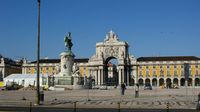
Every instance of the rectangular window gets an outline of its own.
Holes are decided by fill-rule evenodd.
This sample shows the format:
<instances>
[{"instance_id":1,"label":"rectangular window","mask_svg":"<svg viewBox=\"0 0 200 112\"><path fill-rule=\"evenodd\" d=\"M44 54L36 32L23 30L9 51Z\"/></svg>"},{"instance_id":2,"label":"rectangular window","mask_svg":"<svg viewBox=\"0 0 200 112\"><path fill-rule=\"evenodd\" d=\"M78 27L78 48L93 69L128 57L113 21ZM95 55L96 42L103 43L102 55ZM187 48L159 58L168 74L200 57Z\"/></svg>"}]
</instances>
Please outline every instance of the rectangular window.
<instances>
[{"instance_id":1,"label":"rectangular window","mask_svg":"<svg viewBox=\"0 0 200 112\"><path fill-rule=\"evenodd\" d=\"M182 66L181 64L181 68L184 68L183 64Z\"/></svg>"},{"instance_id":2,"label":"rectangular window","mask_svg":"<svg viewBox=\"0 0 200 112\"><path fill-rule=\"evenodd\" d=\"M169 68L169 65L167 65L167 68Z\"/></svg>"},{"instance_id":3,"label":"rectangular window","mask_svg":"<svg viewBox=\"0 0 200 112\"><path fill-rule=\"evenodd\" d=\"M139 75L142 75L142 71L141 72L140 70Z\"/></svg>"},{"instance_id":4,"label":"rectangular window","mask_svg":"<svg viewBox=\"0 0 200 112\"><path fill-rule=\"evenodd\" d=\"M146 74L148 77L149 75L149 71L147 69Z\"/></svg>"},{"instance_id":5,"label":"rectangular window","mask_svg":"<svg viewBox=\"0 0 200 112\"><path fill-rule=\"evenodd\" d=\"M181 75L184 76L184 72L185 71L181 70Z\"/></svg>"},{"instance_id":6,"label":"rectangular window","mask_svg":"<svg viewBox=\"0 0 200 112\"><path fill-rule=\"evenodd\" d=\"M174 76L177 76L177 70L174 70Z\"/></svg>"},{"instance_id":7,"label":"rectangular window","mask_svg":"<svg viewBox=\"0 0 200 112\"><path fill-rule=\"evenodd\" d=\"M153 74L154 75L156 75L156 71L154 69Z\"/></svg>"},{"instance_id":8,"label":"rectangular window","mask_svg":"<svg viewBox=\"0 0 200 112\"><path fill-rule=\"evenodd\" d=\"M170 75L170 71L168 69L167 71L167 75L169 76Z\"/></svg>"},{"instance_id":9,"label":"rectangular window","mask_svg":"<svg viewBox=\"0 0 200 112\"><path fill-rule=\"evenodd\" d=\"M153 77L157 77L156 70L153 70Z\"/></svg>"}]
</instances>

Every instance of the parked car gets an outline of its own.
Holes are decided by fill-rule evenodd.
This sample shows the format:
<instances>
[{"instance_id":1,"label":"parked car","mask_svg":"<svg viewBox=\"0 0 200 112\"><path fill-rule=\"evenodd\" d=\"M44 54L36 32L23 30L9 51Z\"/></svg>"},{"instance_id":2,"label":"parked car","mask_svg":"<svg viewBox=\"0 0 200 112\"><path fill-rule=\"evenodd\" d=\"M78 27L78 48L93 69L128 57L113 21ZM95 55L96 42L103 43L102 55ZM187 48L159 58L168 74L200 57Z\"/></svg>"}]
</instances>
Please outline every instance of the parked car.
<instances>
[{"instance_id":1,"label":"parked car","mask_svg":"<svg viewBox=\"0 0 200 112\"><path fill-rule=\"evenodd\" d=\"M144 85L144 90L152 90L152 88L151 84L148 83Z\"/></svg>"}]
</instances>

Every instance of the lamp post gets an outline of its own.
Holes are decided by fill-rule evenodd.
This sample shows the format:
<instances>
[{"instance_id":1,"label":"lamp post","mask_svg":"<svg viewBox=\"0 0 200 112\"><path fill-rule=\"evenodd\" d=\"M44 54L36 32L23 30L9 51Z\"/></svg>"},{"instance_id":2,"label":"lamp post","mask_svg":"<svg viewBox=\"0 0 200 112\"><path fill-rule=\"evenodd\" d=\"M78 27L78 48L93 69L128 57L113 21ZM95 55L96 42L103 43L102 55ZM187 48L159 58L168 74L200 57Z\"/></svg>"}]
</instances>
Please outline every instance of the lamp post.
<instances>
[{"instance_id":1,"label":"lamp post","mask_svg":"<svg viewBox=\"0 0 200 112\"><path fill-rule=\"evenodd\" d=\"M91 84L90 86L91 82L91 74L88 78L88 84L87 82L88 86L87 99L87 101L91 101L89 98L89 91Z\"/></svg>"},{"instance_id":2,"label":"lamp post","mask_svg":"<svg viewBox=\"0 0 200 112\"><path fill-rule=\"evenodd\" d=\"M135 98L139 97L139 87L138 74L138 69L139 65L136 65L136 80L135 93Z\"/></svg>"},{"instance_id":3,"label":"lamp post","mask_svg":"<svg viewBox=\"0 0 200 112\"><path fill-rule=\"evenodd\" d=\"M86 88L86 68L84 66L84 85Z\"/></svg>"},{"instance_id":4,"label":"lamp post","mask_svg":"<svg viewBox=\"0 0 200 112\"><path fill-rule=\"evenodd\" d=\"M189 72L190 68L190 67L189 63L184 63L184 70L185 82L186 96L186 101L188 101L188 84L189 74L190 70Z\"/></svg>"},{"instance_id":5,"label":"lamp post","mask_svg":"<svg viewBox=\"0 0 200 112\"><path fill-rule=\"evenodd\" d=\"M40 103L40 78L39 74L40 72L39 67L40 69L39 65L40 53L40 0L37 1L38 5L38 31L37 46L37 89L36 87L37 93L37 100L36 104L39 105Z\"/></svg>"}]
</instances>

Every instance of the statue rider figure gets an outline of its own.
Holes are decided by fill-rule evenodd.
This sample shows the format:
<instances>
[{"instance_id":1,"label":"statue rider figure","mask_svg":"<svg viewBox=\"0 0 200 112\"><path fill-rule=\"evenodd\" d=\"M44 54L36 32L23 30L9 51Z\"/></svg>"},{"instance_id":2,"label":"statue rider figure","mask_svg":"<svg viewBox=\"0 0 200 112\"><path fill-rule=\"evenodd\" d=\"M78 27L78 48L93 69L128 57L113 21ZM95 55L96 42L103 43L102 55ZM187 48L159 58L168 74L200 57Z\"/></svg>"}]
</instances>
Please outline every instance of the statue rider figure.
<instances>
[{"instance_id":1,"label":"statue rider figure","mask_svg":"<svg viewBox=\"0 0 200 112\"><path fill-rule=\"evenodd\" d=\"M72 48L73 44L71 40L72 40L71 37L71 32L70 32L67 34L69 35L64 38L65 46L66 47L67 47L70 52L71 50L71 46Z\"/></svg>"}]
</instances>

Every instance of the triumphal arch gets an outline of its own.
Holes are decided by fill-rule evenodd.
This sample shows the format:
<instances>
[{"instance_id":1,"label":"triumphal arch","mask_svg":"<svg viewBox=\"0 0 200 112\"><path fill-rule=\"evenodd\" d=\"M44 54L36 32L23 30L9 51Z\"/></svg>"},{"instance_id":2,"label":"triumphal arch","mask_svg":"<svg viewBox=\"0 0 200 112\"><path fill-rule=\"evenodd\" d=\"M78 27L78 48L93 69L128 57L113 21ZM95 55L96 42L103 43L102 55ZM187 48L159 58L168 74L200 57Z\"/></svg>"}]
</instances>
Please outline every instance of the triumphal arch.
<instances>
[{"instance_id":1,"label":"triumphal arch","mask_svg":"<svg viewBox=\"0 0 200 112\"><path fill-rule=\"evenodd\" d=\"M100 42L96 43L96 52L89 60L88 65L90 73L91 76L95 83L95 85L107 85L116 86L122 83L126 83L126 85L130 85L130 82L134 80L136 77L136 58L132 55L129 54L129 47L128 43L124 41L120 41L118 35L117 35L111 30L106 36L103 42ZM113 59L117 60L118 64L115 66L109 66L109 62L112 58ZM109 70L112 70L112 74L110 77L109 73Z\"/></svg>"}]
</instances>

